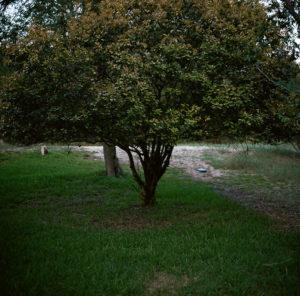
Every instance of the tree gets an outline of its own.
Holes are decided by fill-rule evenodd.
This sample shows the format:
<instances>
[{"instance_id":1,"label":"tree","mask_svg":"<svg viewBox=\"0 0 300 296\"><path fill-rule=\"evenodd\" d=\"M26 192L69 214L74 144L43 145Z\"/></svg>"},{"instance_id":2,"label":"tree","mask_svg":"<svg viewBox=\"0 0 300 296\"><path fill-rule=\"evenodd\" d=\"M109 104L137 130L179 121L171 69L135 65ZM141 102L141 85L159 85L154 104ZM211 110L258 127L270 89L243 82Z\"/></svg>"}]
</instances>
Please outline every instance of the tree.
<instances>
[{"instance_id":1,"label":"tree","mask_svg":"<svg viewBox=\"0 0 300 296\"><path fill-rule=\"evenodd\" d=\"M267 0L263 2L265 2L268 8L269 14L269 18L279 27L280 27L283 34L287 38L289 49L293 52L293 56L295 59L299 57L300 53L300 45L298 40L297 42L297 37L300 38L300 2L296 0Z\"/></svg>"},{"instance_id":2,"label":"tree","mask_svg":"<svg viewBox=\"0 0 300 296\"><path fill-rule=\"evenodd\" d=\"M37 0L30 1L24 0L12 0L8 1L2 1L1 4L3 11L9 6L14 5L14 11L13 15L3 13L1 19L2 25L2 29L0 33L1 47L1 53L7 43L15 43L22 35L27 34L28 27L35 25L34 26L46 29L66 37L68 20L71 18L77 17L84 13L86 5L89 5L89 11L98 12L100 0L87 1L79 0L81 1L58 0L45 1ZM104 157L106 165L106 171L108 176L120 176L121 170L116 154L116 147L104 144ZM35 143L35 139L28 139L20 137L18 138L10 138L10 141L20 141L27 143ZM67 138L61 138L62 141L72 141L73 138L68 136ZM68 69L62 72L69 73ZM28 79L29 89L31 83ZM76 135L74 139L75 140L79 139ZM0 70L5 71L4 66ZM60 45L61 50L66 50L66 48L62 49ZM4 58L4 54L0 56ZM71 75L74 80L75 77ZM46 36L44 33L44 39ZM43 74L47 76L47 73Z\"/></svg>"},{"instance_id":3,"label":"tree","mask_svg":"<svg viewBox=\"0 0 300 296\"><path fill-rule=\"evenodd\" d=\"M2 127L3 137L10 142L29 144L42 142L48 139L55 142L70 142L76 140L81 140L81 132L84 128L84 107L93 95L92 84L90 80L93 74L93 70L87 63L90 54L83 48L68 48L58 34L36 27L32 27L27 36L14 45L10 46L6 52L5 58L9 71L1 78L1 97L4 104L1 117L5 119ZM74 111L76 109L76 116L74 116Z\"/></svg>"},{"instance_id":4,"label":"tree","mask_svg":"<svg viewBox=\"0 0 300 296\"><path fill-rule=\"evenodd\" d=\"M146 1L121 0L102 2L100 11L87 10L81 16L68 20L67 33L63 37L55 32L35 27L14 47L9 47L7 57L9 63L17 62L3 87L2 129L7 137L27 139L64 139L69 137L94 141L98 140L123 149L128 155L133 176L140 188L144 206L155 205L155 193L158 182L168 167L174 146L178 140L191 134L196 134L198 139L225 137L241 139L276 141L293 137L300 127L294 112L285 112L290 103L288 93L282 86L284 81L294 76L298 68L292 61L280 29L269 21L264 7L257 1L172 1L158 0ZM35 119L42 119L44 126L37 125ZM289 133L284 132L289 127ZM140 175L139 164L142 170Z\"/></svg>"},{"instance_id":5,"label":"tree","mask_svg":"<svg viewBox=\"0 0 300 296\"><path fill-rule=\"evenodd\" d=\"M196 1L115 1L114 4L104 1L99 18L87 14L77 25L85 32L92 32L95 42L102 45L93 50L96 58L106 56L106 64L102 65L109 77L105 84L99 85L94 126L99 126L99 132L107 142L111 142L127 152L134 178L139 185L144 205L153 205L155 201L155 191L157 184L168 166L174 145L180 139L195 128L199 138L227 136L231 138L274 141L290 138L299 126L294 114L284 112L276 113L289 103L284 90L266 78L266 72L276 80L294 75L295 71L280 31L269 22L265 9L256 1L224 1L220 2L202 1L201 5ZM139 175L133 155L137 153L144 175ZM283 132L294 124L290 134Z\"/></svg>"},{"instance_id":6,"label":"tree","mask_svg":"<svg viewBox=\"0 0 300 296\"><path fill-rule=\"evenodd\" d=\"M281 38L285 40L287 50L291 52L291 58L299 61L300 53L300 45L299 41L300 35L300 2L292 0L283 1L281 0L268 0L263 2L267 3L269 19L276 24L276 26L280 28ZM285 129L284 133L289 134L291 129L294 136L294 138L290 137L288 140L299 145L299 127L297 128L299 121L299 91L300 87L299 80L299 66L294 66L293 75L287 76L285 82L279 80L267 78L278 84L290 95L286 95L289 101L289 104L282 104L280 111L275 114L275 116L279 116L286 119L283 121L286 123L281 126ZM289 127L293 125L293 129Z\"/></svg>"},{"instance_id":7,"label":"tree","mask_svg":"<svg viewBox=\"0 0 300 296\"><path fill-rule=\"evenodd\" d=\"M270 10L273 11L278 18L278 20L284 21L290 23L294 23L298 28L298 34L300 34L300 2L297 0L270 0L266 2L268 2L270 6Z\"/></svg>"}]
</instances>

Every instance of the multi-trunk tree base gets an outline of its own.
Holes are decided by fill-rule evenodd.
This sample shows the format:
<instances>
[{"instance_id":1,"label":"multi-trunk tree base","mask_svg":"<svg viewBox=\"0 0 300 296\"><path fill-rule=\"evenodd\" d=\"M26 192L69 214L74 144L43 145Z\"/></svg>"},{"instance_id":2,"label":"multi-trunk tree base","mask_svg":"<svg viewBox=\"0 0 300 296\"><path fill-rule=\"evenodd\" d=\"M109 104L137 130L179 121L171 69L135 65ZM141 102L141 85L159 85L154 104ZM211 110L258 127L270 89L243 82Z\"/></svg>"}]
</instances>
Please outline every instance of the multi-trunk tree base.
<instances>
[{"instance_id":1,"label":"multi-trunk tree base","mask_svg":"<svg viewBox=\"0 0 300 296\"><path fill-rule=\"evenodd\" d=\"M138 185L140 189L140 195L144 206L149 207L154 206L156 202L155 194L158 183L160 179L165 172L169 164L173 149L173 146L169 145L164 145L156 142L151 145L146 144L139 148L132 146L121 146L120 148L124 150L127 154L129 159L130 168L132 172L134 179ZM138 157L143 170L143 175L140 175L137 169L137 166L134 160L133 153L135 153Z\"/></svg>"}]
</instances>

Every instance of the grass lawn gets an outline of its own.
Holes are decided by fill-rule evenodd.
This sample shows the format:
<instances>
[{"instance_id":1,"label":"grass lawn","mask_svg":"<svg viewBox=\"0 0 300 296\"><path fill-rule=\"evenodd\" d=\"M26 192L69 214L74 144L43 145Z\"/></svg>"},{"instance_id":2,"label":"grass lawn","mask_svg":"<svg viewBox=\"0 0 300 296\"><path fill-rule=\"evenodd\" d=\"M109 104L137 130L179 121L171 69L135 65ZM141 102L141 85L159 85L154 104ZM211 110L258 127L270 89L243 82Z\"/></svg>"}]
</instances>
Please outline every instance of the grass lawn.
<instances>
[{"instance_id":1,"label":"grass lawn","mask_svg":"<svg viewBox=\"0 0 300 296\"><path fill-rule=\"evenodd\" d=\"M227 171L222 178L211 180L215 187L225 194L233 197L244 205L256 208L281 221L285 226L300 229L300 153L296 151L291 145L272 146L268 145L250 145L248 153L241 149L241 145L236 147L240 150L231 151L227 148L215 146L205 152L204 158L216 168Z\"/></svg>"},{"instance_id":2,"label":"grass lawn","mask_svg":"<svg viewBox=\"0 0 300 296\"><path fill-rule=\"evenodd\" d=\"M219 196L206 184L190 180L176 171L169 171L160 184L157 195L159 204L154 209L146 209L139 206L138 194L128 171L119 179L104 176L104 166L100 162L85 159L83 154L55 152L43 157L34 152L19 153L0 153L0 295L299 295L300 259L300 233L283 231L274 226L273 221L263 216Z\"/></svg>"}]
</instances>

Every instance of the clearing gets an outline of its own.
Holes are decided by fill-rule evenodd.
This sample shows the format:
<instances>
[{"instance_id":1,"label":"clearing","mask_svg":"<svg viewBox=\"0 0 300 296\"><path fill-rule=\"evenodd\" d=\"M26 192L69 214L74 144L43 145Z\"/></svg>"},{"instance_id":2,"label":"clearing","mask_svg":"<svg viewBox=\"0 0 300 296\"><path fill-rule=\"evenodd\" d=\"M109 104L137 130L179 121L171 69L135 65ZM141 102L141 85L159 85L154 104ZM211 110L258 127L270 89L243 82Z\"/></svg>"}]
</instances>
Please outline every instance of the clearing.
<instances>
[{"instance_id":1,"label":"clearing","mask_svg":"<svg viewBox=\"0 0 300 296\"><path fill-rule=\"evenodd\" d=\"M203 181L210 184L222 195L239 202L245 206L253 208L268 215L277 220L280 225L287 228L293 228L300 229L300 153L296 151L291 145L281 145L277 146L263 145L239 145L235 144L227 145L203 145L179 145L175 147L170 164L171 168L179 168L194 179ZM92 155L95 160L103 159L103 148L100 146L82 146L81 148L73 147L73 149L87 152ZM128 158L124 151L117 149L117 154L121 163L128 163ZM197 168L204 168L208 171L205 173L198 173ZM135 161L139 162L137 156Z\"/></svg>"},{"instance_id":2,"label":"clearing","mask_svg":"<svg viewBox=\"0 0 300 296\"><path fill-rule=\"evenodd\" d=\"M0 153L0 266L1 270L0 285L1 295L282 295L299 295L300 258L299 254L300 236L296 230L278 228L274 220L241 206L237 203L222 197L213 190L212 186L185 176L179 170L170 169L159 185L157 194L159 203L156 208L146 209L139 206L138 194L126 165L124 177L118 179L105 177L103 162L89 159L82 153L51 152L45 157L34 151L26 151L22 153L10 152Z\"/></svg>"}]
</instances>

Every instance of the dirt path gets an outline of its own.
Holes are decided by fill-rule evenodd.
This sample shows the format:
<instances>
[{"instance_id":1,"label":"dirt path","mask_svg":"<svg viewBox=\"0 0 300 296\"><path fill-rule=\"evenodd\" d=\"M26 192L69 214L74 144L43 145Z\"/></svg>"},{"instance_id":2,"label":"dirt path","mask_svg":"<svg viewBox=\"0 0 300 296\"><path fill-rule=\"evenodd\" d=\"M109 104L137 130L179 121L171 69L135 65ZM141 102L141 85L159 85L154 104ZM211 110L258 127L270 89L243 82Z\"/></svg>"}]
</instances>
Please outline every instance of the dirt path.
<instances>
[{"instance_id":1,"label":"dirt path","mask_svg":"<svg viewBox=\"0 0 300 296\"><path fill-rule=\"evenodd\" d=\"M222 176L225 173L220 170L215 169L209 164L203 160L203 152L213 149L211 147L207 146L177 145L174 149L170 163L170 167L179 168L185 171L186 173L194 178L199 179L208 180L213 178ZM103 146L83 146L75 149L78 150L90 153L97 159L103 159ZM122 149L117 148L117 155L121 163L128 163L128 158L126 153ZM207 172L200 172L196 169L205 169ZM137 155L134 159L138 162Z\"/></svg>"}]
</instances>

